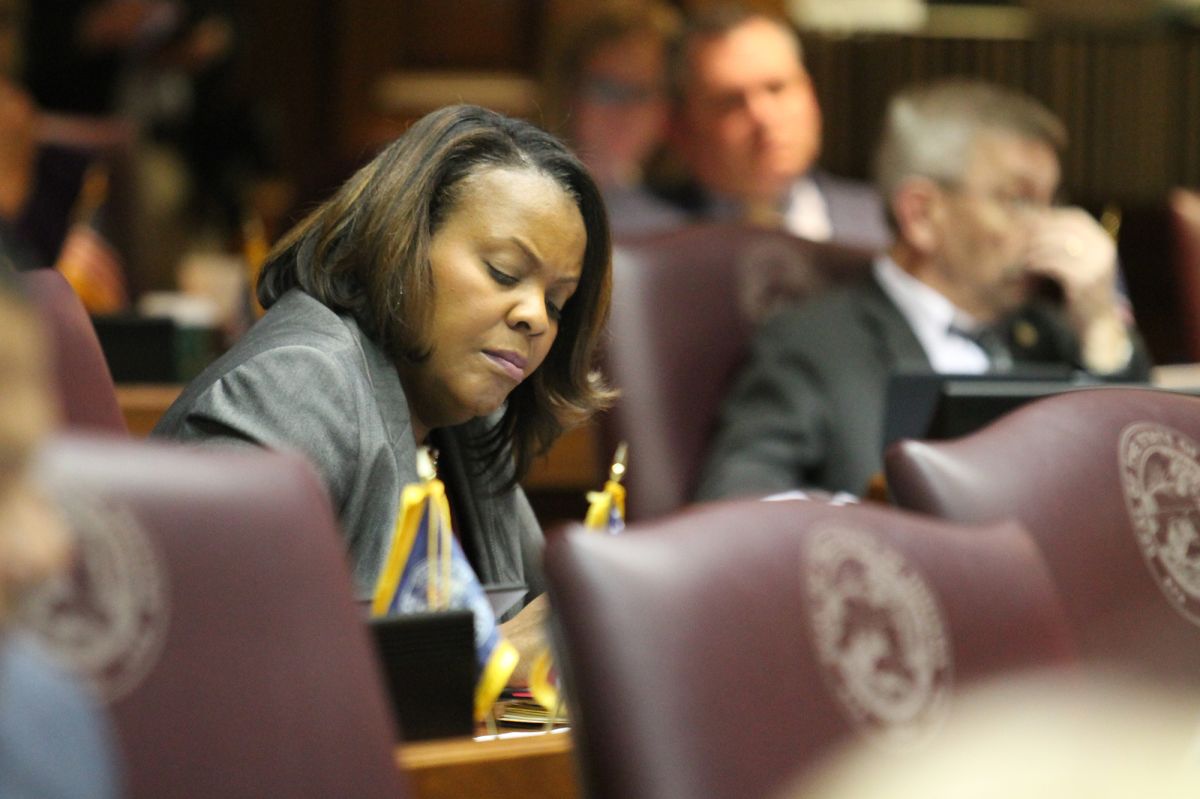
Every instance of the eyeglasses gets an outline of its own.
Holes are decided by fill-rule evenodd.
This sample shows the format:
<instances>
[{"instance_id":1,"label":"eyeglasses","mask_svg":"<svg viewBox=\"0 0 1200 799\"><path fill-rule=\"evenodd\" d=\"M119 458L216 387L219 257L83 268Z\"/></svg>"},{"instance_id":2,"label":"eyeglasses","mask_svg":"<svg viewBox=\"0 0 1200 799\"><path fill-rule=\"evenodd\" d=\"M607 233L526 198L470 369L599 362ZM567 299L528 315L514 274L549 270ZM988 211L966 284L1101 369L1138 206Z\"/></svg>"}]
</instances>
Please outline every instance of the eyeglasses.
<instances>
[{"instance_id":1,"label":"eyeglasses","mask_svg":"<svg viewBox=\"0 0 1200 799\"><path fill-rule=\"evenodd\" d=\"M642 104L660 99L663 94L661 87L654 85L639 85L604 77L593 77L584 80L580 86L580 93L592 102L607 105L625 105Z\"/></svg>"},{"instance_id":2,"label":"eyeglasses","mask_svg":"<svg viewBox=\"0 0 1200 799\"><path fill-rule=\"evenodd\" d=\"M962 196L970 196L990 204L1010 216L1022 216L1035 212L1043 211L1053 207L1055 201L1041 199L1018 193L1002 190L994 190L986 191L950 182L941 182L940 185L944 191Z\"/></svg>"}]
</instances>

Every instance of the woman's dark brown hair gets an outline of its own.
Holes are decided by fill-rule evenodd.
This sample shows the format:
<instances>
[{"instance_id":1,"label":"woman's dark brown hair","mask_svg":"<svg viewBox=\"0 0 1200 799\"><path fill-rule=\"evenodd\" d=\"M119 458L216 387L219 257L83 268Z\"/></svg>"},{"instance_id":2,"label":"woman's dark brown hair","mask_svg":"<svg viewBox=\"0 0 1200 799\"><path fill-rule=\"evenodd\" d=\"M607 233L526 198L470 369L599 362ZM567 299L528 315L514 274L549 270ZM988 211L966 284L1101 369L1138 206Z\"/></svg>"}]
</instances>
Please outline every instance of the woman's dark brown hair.
<instances>
[{"instance_id":1,"label":"woman's dark brown hair","mask_svg":"<svg viewBox=\"0 0 1200 799\"><path fill-rule=\"evenodd\" d=\"M597 187L581 163L558 139L530 124L473 105L446 106L422 118L340 187L334 195L306 217L275 245L259 278L257 295L265 308L296 286L336 311L352 314L366 333L397 361L420 362L437 343L426 340L434 290L429 258L431 238L455 206L463 179L481 170L495 168L532 169L553 178L577 204L587 233L580 284L563 310L556 339L543 364L510 394L500 422L479 443L483 467L505 467L510 447L514 463L513 482L525 474L533 458L547 450L561 432L608 405L613 396L592 366L608 312L611 287L611 250L607 216Z\"/></svg>"}]
</instances>

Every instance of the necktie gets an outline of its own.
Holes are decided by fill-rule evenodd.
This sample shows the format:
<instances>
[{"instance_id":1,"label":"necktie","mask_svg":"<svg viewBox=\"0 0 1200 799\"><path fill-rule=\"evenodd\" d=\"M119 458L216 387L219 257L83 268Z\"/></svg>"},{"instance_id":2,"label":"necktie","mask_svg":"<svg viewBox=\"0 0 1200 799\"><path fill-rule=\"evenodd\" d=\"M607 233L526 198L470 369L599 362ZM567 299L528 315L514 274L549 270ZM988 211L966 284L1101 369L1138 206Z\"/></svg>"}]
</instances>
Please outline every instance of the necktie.
<instances>
[{"instance_id":1,"label":"necktie","mask_svg":"<svg viewBox=\"0 0 1200 799\"><path fill-rule=\"evenodd\" d=\"M993 326L986 326L971 331L952 323L950 330L951 334L961 336L972 341L983 350L989 360L989 372L1001 373L1011 371L1013 367L1013 361L1011 353L1002 335Z\"/></svg>"}]
</instances>

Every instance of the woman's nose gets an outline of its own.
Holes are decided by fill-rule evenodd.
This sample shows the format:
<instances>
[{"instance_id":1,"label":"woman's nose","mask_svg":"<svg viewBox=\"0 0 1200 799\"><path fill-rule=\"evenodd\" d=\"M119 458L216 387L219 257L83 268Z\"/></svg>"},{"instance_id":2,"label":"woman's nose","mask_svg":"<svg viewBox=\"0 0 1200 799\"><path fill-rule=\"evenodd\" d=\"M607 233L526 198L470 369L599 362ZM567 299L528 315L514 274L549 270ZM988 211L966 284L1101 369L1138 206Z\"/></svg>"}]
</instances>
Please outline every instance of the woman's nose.
<instances>
[{"instance_id":1,"label":"woman's nose","mask_svg":"<svg viewBox=\"0 0 1200 799\"><path fill-rule=\"evenodd\" d=\"M548 328L549 320L545 297L541 291L530 290L522 292L510 311L509 316L509 324L514 327L525 331L528 335L535 336L544 333Z\"/></svg>"}]
</instances>

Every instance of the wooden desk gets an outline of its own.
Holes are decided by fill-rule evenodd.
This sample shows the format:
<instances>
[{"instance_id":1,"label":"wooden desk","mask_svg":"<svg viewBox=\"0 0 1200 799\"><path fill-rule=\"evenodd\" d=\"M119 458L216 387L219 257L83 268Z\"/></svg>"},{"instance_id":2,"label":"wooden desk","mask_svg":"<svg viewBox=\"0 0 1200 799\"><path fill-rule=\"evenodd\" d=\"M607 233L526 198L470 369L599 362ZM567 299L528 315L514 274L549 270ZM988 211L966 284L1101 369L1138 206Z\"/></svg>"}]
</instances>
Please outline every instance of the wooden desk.
<instances>
[{"instance_id":1,"label":"wooden desk","mask_svg":"<svg viewBox=\"0 0 1200 799\"><path fill-rule=\"evenodd\" d=\"M601 489L608 470L603 466L599 430L593 421L572 429L563 434L544 457L535 460L522 485L528 490L571 491L583 493Z\"/></svg>"},{"instance_id":2,"label":"wooden desk","mask_svg":"<svg viewBox=\"0 0 1200 799\"><path fill-rule=\"evenodd\" d=\"M452 739L405 744L397 749L397 759L418 799L461 799L465 797L486 797L490 799L575 799L581 795L574 768L570 732L561 732L486 740Z\"/></svg>"},{"instance_id":3,"label":"wooden desk","mask_svg":"<svg viewBox=\"0 0 1200 799\"><path fill-rule=\"evenodd\" d=\"M419 799L460 799L464 797L487 797L491 799L573 799L580 796L571 756L572 746L569 732L560 732L485 740L453 739L406 744L397 750L397 757ZM553 490L594 490L602 484L603 475L598 476L598 433L590 424L565 434L544 460L539 460L525 484ZM182 390L182 385L124 384L117 386L118 402L132 436L145 436Z\"/></svg>"},{"instance_id":4,"label":"wooden desk","mask_svg":"<svg viewBox=\"0 0 1200 799\"><path fill-rule=\"evenodd\" d=\"M130 432L135 437L146 437L161 416L182 391L183 386L178 384L118 384L116 388L118 403Z\"/></svg>"}]
</instances>

